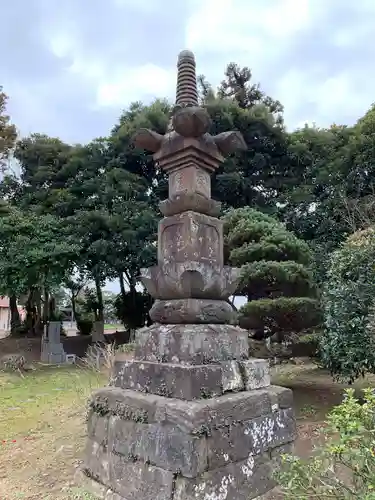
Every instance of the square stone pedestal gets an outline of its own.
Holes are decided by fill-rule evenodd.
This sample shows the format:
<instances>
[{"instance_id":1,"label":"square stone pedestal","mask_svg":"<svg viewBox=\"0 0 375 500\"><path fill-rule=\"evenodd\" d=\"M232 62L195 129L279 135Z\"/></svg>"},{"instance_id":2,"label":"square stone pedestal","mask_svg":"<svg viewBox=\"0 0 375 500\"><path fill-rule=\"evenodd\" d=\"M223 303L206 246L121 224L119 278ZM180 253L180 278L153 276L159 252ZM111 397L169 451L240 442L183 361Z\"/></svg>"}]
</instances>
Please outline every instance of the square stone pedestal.
<instances>
[{"instance_id":1,"label":"square stone pedestal","mask_svg":"<svg viewBox=\"0 0 375 500\"><path fill-rule=\"evenodd\" d=\"M83 471L86 483L94 494L105 500L246 500L260 497L275 486L273 475L281 454L289 452L297 434L290 390L270 385L267 361L246 358L243 343L245 332L232 326L196 325L196 335L191 343L187 342L192 326L170 328L164 339L161 335L163 327L159 325L147 338L143 333L139 337L143 358L130 362L120 358L116 361L110 386L99 390L93 395L88 416L88 438ZM208 356L209 346L221 339L222 349L216 349L212 357ZM153 361L153 356L157 352L166 362ZM197 364L182 363L188 352L189 358ZM207 364L202 363L203 356Z\"/></svg>"}]
</instances>

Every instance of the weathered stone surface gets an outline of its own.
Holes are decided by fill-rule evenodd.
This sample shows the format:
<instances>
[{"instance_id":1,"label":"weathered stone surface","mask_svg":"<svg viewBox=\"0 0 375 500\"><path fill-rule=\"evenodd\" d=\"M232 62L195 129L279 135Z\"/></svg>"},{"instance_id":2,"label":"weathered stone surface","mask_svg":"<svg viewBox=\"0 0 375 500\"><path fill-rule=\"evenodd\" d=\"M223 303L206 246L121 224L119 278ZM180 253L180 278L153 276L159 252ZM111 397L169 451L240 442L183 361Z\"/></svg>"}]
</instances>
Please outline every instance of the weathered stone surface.
<instances>
[{"instance_id":1,"label":"weathered stone surface","mask_svg":"<svg viewBox=\"0 0 375 500\"><path fill-rule=\"evenodd\" d=\"M179 193L159 203L159 208L164 216L172 216L189 210L215 217L219 216L221 207L221 203L206 197L198 193Z\"/></svg>"},{"instance_id":2,"label":"weathered stone surface","mask_svg":"<svg viewBox=\"0 0 375 500\"><path fill-rule=\"evenodd\" d=\"M118 417L111 417L109 428L108 452L123 456L128 460L139 461L151 464L176 473L180 473L187 477L193 477L207 469L207 449L205 437L199 436L194 436L184 433L177 426L154 424L145 424L122 420Z\"/></svg>"},{"instance_id":3,"label":"weathered stone surface","mask_svg":"<svg viewBox=\"0 0 375 500\"><path fill-rule=\"evenodd\" d=\"M171 172L169 176L169 196L172 200L176 195L183 194L198 194L205 197L207 199L211 199L211 185L209 172L193 164L183 169L177 169Z\"/></svg>"},{"instance_id":4,"label":"weathered stone surface","mask_svg":"<svg viewBox=\"0 0 375 500\"><path fill-rule=\"evenodd\" d=\"M115 387L104 387L94 392L92 396L90 405L93 411L103 416L115 415L120 417L125 420L130 420L143 423L153 422L157 421L156 414L158 410L158 404L162 405L162 402L166 399L150 394L146 394L129 390L125 390Z\"/></svg>"},{"instance_id":5,"label":"weathered stone surface","mask_svg":"<svg viewBox=\"0 0 375 500\"><path fill-rule=\"evenodd\" d=\"M169 174L188 166L192 163L198 164L208 172L212 172L218 168L218 164L224 160L215 142L214 138L207 134L202 137L184 137L172 130L163 136L163 138L160 149L152 156L156 160L161 168Z\"/></svg>"},{"instance_id":6,"label":"weathered stone surface","mask_svg":"<svg viewBox=\"0 0 375 500\"><path fill-rule=\"evenodd\" d=\"M164 425L174 425L184 432L195 434L210 433L214 429L250 420L263 415L272 414L270 392L270 388L247 392L229 393L217 398L186 401L128 390L124 390L116 387L105 387L94 392L91 404L92 410L103 416L119 416L124 420L128 420L140 423L158 423ZM94 413L90 412L88 427L95 425L89 421Z\"/></svg>"},{"instance_id":7,"label":"weathered stone surface","mask_svg":"<svg viewBox=\"0 0 375 500\"><path fill-rule=\"evenodd\" d=\"M279 412L258 417L246 422L240 422L236 425L229 425L212 431L211 436L208 441L208 457L209 469L213 469L221 466L229 462L237 462L244 459L249 453L257 455L270 449L293 441L296 436L296 428L294 416L292 410L280 410Z\"/></svg>"},{"instance_id":8,"label":"weathered stone surface","mask_svg":"<svg viewBox=\"0 0 375 500\"><path fill-rule=\"evenodd\" d=\"M189 364L202 364L219 362L231 360L240 360L248 358L248 332L232 325L161 325L155 324L150 327L139 330L136 337L135 359L148 361Z\"/></svg>"},{"instance_id":9,"label":"weathered stone surface","mask_svg":"<svg viewBox=\"0 0 375 500\"><path fill-rule=\"evenodd\" d=\"M85 459L84 461L83 468L84 472L89 476L103 484L108 485L110 480L110 463L108 451L106 447L100 445L95 441L91 439L87 439L86 446L84 455Z\"/></svg>"},{"instance_id":10,"label":"weathered stone surface","mask_svg":"<svg viewBox=\"0 0 375 500\"><path fill-rule=\"evenodd\" d=\"M289 408L290 409L283 409L264 418L260 417L251 421L244 425L244 436L248 437L251 444L251 449L259 453L267 449L273 448L292 442L296 439L296 423L293 409Z\"/></svg>"},{"instance_id":11,"label":"weathered stone surface","mask_svg":"<svg viewBox=\"0 0 375 500\"><path fill-rule=\"evenodd\" d=\"M222 476L212 475L223 468L233 466L235 471L231 473L236 483L235 489L246 491L260 495L260 490L246 479L243 473L238 478L239 470L248 470L261 454L269 450L273 450L266 466L262 465L253 475L255 479L271 466L277 467L278 457L289 449L286 445L295 439L295 422L293 412L290 408L272 412L271 399L277 391L272 386L264 389L225 394L217 398L194 401L185 401L110 387L96 392L88 423L90 435L98 429L97 434L90 440L86 455L85 466L93 477L112 488L115 492L127 499L124 489L114 488L111 474L113 460L124 469L126 463L140 466L145 463L171 473L181 473L179 495L190 495L192 486L197 486L193 493L213 491L221 486ZM103 414L97 417L93 413L95 408ZM101 443L107 443L107 448L92 440L99 439ZM202 487L201 474L206 478L204 482L208 486ZM102 436L108 428L108 441ZM233 495L233 499L245 497Z\"/></svg>"},{"instance_id":12,"label":"weathered stone surface","mask_svg":"<svg viewBox=\"0 0 375 500\"><path fill-rule=\"evenodd\" d=\"M95 441L100 445L107 446L108 442L109 415L102 416L92 410L91 410L88 416L88 426L87 433L89 438Z\"/></svg>"},{"instance_id":13,"label":"weathered stone surface","mask_svg":"<svg viewBox=\"0 0 375 500\"><path fill-rule=\"evenodd\" d=\"M207 449L205 437L187 435L176 428L171 426L162 426L155 424L149 426L147 434L148 439L145 443L145 457L152 463L176 473L180 473L186 477L195 477L207 468Z\"/></svg>"},{"instance_id":14,"label":"weathered stone surface","mask_svg":"<svg viewBox=\"0 0 375 500\"><path fill-rule=\"evenodd\" d=\"M223 377L223 392L234 391L234 392L239 391L244 389L244 381L240 369L240 365L237 361L233 360L232 361L228 361L221 364L223 372L222 379Z\"/></svg>"},{"instance_id":15,"label":"weathered stone surface","mask_svg":"<svg viewBox=\"0 0 375 500\"><path fill-rule=\"evenodd\" d=\"M248 360L241 362L241 367L244 379L246 390L252 390L261 388L266 387L270 385L270 377L269 364L267 360L253 358Z\"/></svg>"},{"instance_id":16,"label":"weathered stone surface","mask_svg":"<svg viewBox=\"0 0 375 500\"><path fill-rule=\"evenodd\" d=\"M110 476L111 488L114 492L129 500L137 499L142 500L172 500L174 477L173 473L154 466L139 462L130 462L123 457L116 455L112 455Z\"/></svg>"},{"instance_id":17,"label":"weathered stone surface","mask_svg":"<svg viewBox=\"0 0 375 500\"><path fill-rule=\"evenodd\" d=\"M267 456L255 456L250 455L244 460L235 464L230 463L220 468L205 473L194 479L187 479L179 476L176 480L174 500L250 500L264 493L276 485L272 477L272 465Z\"/></svg>"},{"instance_id":18,"label":"weathered stone surface","mask_svg":"<svg viewBox=\"0 0 375 500\"><path fill-rule=\"evenodd\" d=\"M191 211L162 219L159 224L158 239L158 262L166 264L173 263L194 261L199 262L207 262L213 265L223 266L223 222L219 219L195 212Z\"/></svg>"},{"instance_id":19,"label":"weathered stone surface","mask_svg":"<svg viewBox=\"0 0 375 500\"><path fill-rule=\"evenodd\" d=\"M128 389L175 398L190 400L213 397L222 394L222 371L220 365L182 365L162 363L157 363L145 361L132 361L124 360L120 354L116 359L114 366L112 381L112 385L126 389Z\"/></svg>"},{"instance_id":20,"label":"weathered stone surface","mask_svg":"<svg viewBox=\"0 0 375 500\"><path fill-rule=\"evenodd\" d=\"M233 294L237 288L240 277L241 269L232 267L213 265L208 262L187 261L183 263L170 263L163 265L159 265L145 269L141 269L141 277L143 282L151 296L157 299L169 301L169 300L193 298L216 300L227 300L229 296Z\"/></svg>"},{"instance_id":21,"label":"weathered stone surface","mask_svg":"<svg viewBox=\"0 0 375 500\"><path fill-rule=\"evenodd\" d=\"M173 116L173 129L179 134L185 137L199 137L205 134L208 130L211 124L211 120L206 109L196 106L189 106L177 109Z\"/></svg>"},{"instance_id":22,"label":"weathered stone surface","mask_svg":"<svg viewBox=\"0 0 375 500\"><path fill-rule=\"evenodd\" d=\"M271 413L271 405L269 396L266 390L259 390L250 392L228 393L220 397L206 400L196 401L189 403L171 399L167 401L164 407L165 415L165 421L172 423L189 433L210 435L214 429L232 425L236 425L240 422L245 421Z\"/></svg>"},{"instance_id":23,"label":"weathered stone surface","mask_svg":"<svg viewBox=\"0 0 375 500\"><path fill-rule=\"evenodd\" d=\"M109 420L108 445L109 453L114 453L123 456L129 460L134 461L141 458L144 459L144 449L146 436L147 432L148 424L139 423L129 420L124 420L117 416L111 416Z\"/></svg>"},{"instance_id":24,"label":"weathered stone surface","mask_svg":"<svg viewBox=\"0 0 375 500\"><path fill-rule=\"evenodd\" d=\"M268 389L271 400L272 407L273 411L277 411L280 409L290 408L293 407L293 393L291 389L286 388L278 386L270 386Z\"/></svg>"},{"instance_id":25,"label":"weathered stone surface","mask_svg":"<svg viewBox=\"0 0 375 500\"><path fill-rule=\"evenodd\" d=\"M212 300L188 298L184 299L164 300L156 299L149 313L151 319L155 322L165 324L189 324L216 323L221 324L230 323L234 316L232 307L228 302L221 300Z\"/></svg>"},{"instance_id":26,"label":"weathered stone surface","mask_svg":"<svg viewBox=\"0 0 375 500\"><path fill-rule=\"evenodd\" d=\"M102 500L172 500L174 483L174 476L172 472L161 469L157 467L140 462L132 462L127 460L123 457L112 454L109 464L109 480L107 474L103 485L103 477L99 476L95 478L90 475L82 474L75 480L89 491Z\"/></svg>"}]
</instances>

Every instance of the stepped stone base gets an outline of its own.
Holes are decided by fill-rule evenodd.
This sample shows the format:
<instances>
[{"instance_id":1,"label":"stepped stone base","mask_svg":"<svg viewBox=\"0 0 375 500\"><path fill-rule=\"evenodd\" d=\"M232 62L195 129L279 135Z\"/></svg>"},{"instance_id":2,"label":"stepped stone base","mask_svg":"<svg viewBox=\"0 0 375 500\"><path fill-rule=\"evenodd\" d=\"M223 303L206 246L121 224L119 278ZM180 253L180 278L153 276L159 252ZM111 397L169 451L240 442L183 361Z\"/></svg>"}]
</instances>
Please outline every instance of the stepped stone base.
<instances>
[{"instance_id":1,"label":"stepped stone base","mask_svg":"<svg viewBox=\"0 0 375 500\"><path fill-rule=\"evenodd\" d=\"M275 486L272 476L281 454L289 452L296 435L295 417L292 408L292 392L287 389L269 385L264 387L247 391L222 393L219 397L189 401L112 386L101 389L93 394L88 417L88 438L83 471L86 478L86 484L93 493L103 500L248 500L260 497Z\"/></svg>"},{"instance_id":2,"label":"stepped stone base","mask_svg":"<svg viewBox=\"0 0 375 500\"><path fill-rule=\"evenodd\" d=\"M63 343L54 343L47 341L44 339L42 340L41 355L41 362L49 364L61 364L66 362L66 354L63 347Z\"/></svg>"}]
</instances>

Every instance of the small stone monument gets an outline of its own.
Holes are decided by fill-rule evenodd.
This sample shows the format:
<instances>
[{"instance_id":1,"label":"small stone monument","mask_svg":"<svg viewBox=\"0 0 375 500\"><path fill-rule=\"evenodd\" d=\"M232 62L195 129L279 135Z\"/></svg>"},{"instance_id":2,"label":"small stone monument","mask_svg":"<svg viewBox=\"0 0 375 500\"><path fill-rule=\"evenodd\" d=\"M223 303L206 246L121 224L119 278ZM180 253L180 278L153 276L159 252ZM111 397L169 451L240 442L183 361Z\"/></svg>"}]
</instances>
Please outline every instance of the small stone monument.
<instances>
[{"instance_id":1,"label":"small stone monument","mask_svg":"<svg viewBox=\"0 0 375 500\"><path fill-rule=\"evenodd\" d=\"M104 500L248 500L259 497L275 486L272 474L281 454L289 450L296 433L291 390L271 386L267 361L248 358L248 332L233 325L232 308L226 300L237 288L240 270L223 266L223 223L218 218L219 204L211 199L210 175L218 168L225 155L246 148L242 134L232 131L213 136L208 133L210 120L206 110L198 106L194 55L187 50L179 54L176 103L168 133L163 136L146 129L140 130L135 137L135 144L154 153L154 159L169 176L169 198L159 205L164 217L159 223L158 240L158 265L142 272L142 280L155 301L150 313L154 324L137 332L134 362L121 355L117 356L109 387L98 390L92 398L88 421L88 438L83 471L93 491Z\"/></svg>"},{"instance_id":2,"label":"small stone monument","mask_svg":"<svg viewBox=\"0 0 375 500\"><path fill-rule=\"evenodd\" d=\"M93 344L97 343L101 343L105 342L104 329L104 322L102 321L96 321L93 323L92 334L92 342Z\"/></svg>"},{"instance_id":3,"label":"small stone monument","mask_svg":"<svg viewBox=\"0 0 375 500\"><path fill-rule=\"evenodd\" d=\"M41 362L51 364L61 364L66 362L66 354L64 350L63 345L60 340L61 322L50 322L47 327L46 324L42 339L41 352Z\"/></svg>"}]
</instances>

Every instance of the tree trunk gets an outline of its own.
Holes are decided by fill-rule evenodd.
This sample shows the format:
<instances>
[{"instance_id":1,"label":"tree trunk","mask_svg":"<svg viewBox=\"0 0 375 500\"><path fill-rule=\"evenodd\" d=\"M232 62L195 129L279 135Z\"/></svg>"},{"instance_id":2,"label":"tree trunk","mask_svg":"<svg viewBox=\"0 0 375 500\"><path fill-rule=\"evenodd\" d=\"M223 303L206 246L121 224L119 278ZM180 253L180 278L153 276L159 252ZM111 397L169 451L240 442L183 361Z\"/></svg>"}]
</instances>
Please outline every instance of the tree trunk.
<instances>
[{"instance_id":1,"label":"tree trunk","mask_svg":"<svg viewBox=\"0 0 375 500\"><path fill-rule=\"evenodd\" d=\"M126 296L125 282L124 277L122 271L119 275L119 279L121 295L123 300L125 300Z\"/></svg>"},{"instance_id":2,"label":"tree trunk","mask_svg":"<svg viewBox=\"0 0 375 500\"><path fill-rule=\"evenodd\" d=\"M49 293L47 289L45 287L43 293L44 297L42 319L43 325L45 325L48 323L49 315Z\"/></svg>"},{"instance_id":3,"label":"tree trunk","mask_svg":"<svg viewBox=\"0 0 375 500\"><path fill-rule=\"evenodd\" d=\"M43 333L43 325L44 325L43 321L42 310L41 291L37 289L36 288L34 292L35 300L35 312L34 327L34 331L37 336L41 336Z\"/></svg>"},{"instance_id":4,"label":"tree trunk","mask_svg":"<svg viewBox=\"0 0 375 500\"><path fill-rule=\"evenodd\" d=\"M11 318L10 319L10 324L11 334L15 334L21 325L21 320L18 308L17 302L17 298L16 296L12 294L9 298L9 305Z\"/></svg>"},{"instance_id":5,"label":"tree trunk","mask_svg":"<svg viewBox=\"0 0 375 500\"><path fill-rule=\"evenodd\" d=\"M36 310L35 303L35 290L31 289L29 292L26 302L25 306L26 312L26 321L25 319L26 326L26 330L27 334L35 335Z\"/></svg>"},{"instance_id":6,"label":"tree trunk","mask_svg":"<svg viewBox=\"0 0 375 500\"><path fill-rule=\"evenodd\" d=\"M54 321L56 318L55 316L56 312L56 302L55 297L51 296L50 295L49 302L49 319L54 318Z\"/></svg>"},{"instance_id":7,"label":"tree trunk","mask_svg":"<svg viewBox=\"0 0 375 500\"><path fill-rule=\"evenodd\" d=\"M97 295L98 305L98 315L97 320L103 322L104 324L104 308L103 297L100 280L99 278L95 277L95 283Z\"/></svg>"},{"instance_id":8,"label":"tree trunk","mask_svg":"<svg viewBox=\"0 0 375 500\"><path fill-rule=\"evenodd\" d=\"M120 291L122 302L123 305L125 304L126 296L125 282L123 273L121 272L119 275ZM126 324L125 318L123 312L121 320L125 328L126 328L127 325ZM123 308L124 306L122 306L121 311L123 311Z\"/></svg>"},{"instance_id":9,"label":"tree trunk","mask_svg":"<svg viewBox=\"0 0 375 500\"><path fill-rule=\"evenodd\" d=\"M76 295L73 293L72 292L71 298L71 302L73 314L73 318L76 323L77 321L77 316L76 299Z\"/></svg>"},{"instance_id":10,"label":"tree trunk","mask_svg":"<svg viewBox=\"0 0 375 500\"><path fill-rule=\"evenodd\" d=\"M136 295L137 293L135 283L133 277L129 280L130 292L131 302L132 306L132 310L136 311L135 310L137 305L136 299ZM135 340L135 334L136 330L135 328L131 328L130 331L129 341L133 343Z\"/></svg>"}]
</instances>

